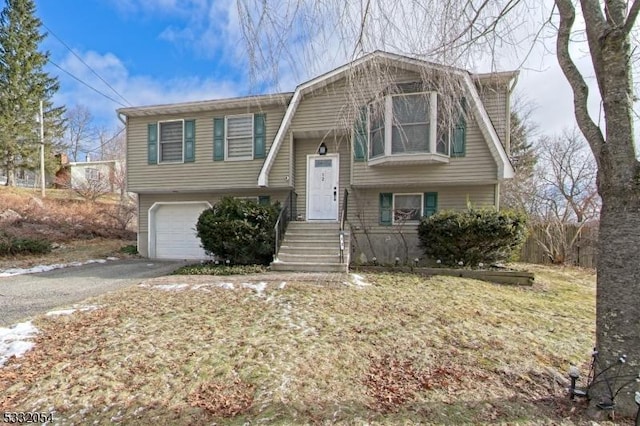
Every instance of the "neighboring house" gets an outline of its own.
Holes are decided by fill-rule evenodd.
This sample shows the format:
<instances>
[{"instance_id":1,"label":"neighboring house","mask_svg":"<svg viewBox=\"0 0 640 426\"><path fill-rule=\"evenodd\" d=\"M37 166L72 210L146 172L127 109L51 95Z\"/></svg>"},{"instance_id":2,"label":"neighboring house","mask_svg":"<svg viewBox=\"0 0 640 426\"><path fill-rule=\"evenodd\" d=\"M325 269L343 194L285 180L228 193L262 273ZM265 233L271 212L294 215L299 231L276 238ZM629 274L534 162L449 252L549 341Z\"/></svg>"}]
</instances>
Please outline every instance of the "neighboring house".
<instances>
[{"instance_id":1,"label":"neighboring house","mask_svg":"<svg viewBox=\"0 0 640 426\"><path fill-rule=\"evenodd\" d=\"M127 190L139 194L138 251L151 258L201 259L206 257L195 234L195 224L201 211L225 196L252 197L262 202L279 202L287 207L286 214L292 219L273 265L274 269L344 270L350 261L392 263L398 258L403 263L420 256L416 230L419 219L442 209L464 209L469 204L499 207L499 183L513 176L513 169L507 157L509 146L509 98L517 72L475 74L386 52L375 52L298 86L293 93L119 109L118 113L127 120ZM445 80L458 86L455 97L443 89ZM344 256L340 256L340 226L344 224ZM384 75L374 73L384 68Z\"/></svg>"},{"instance_id":2,"label":"neighboring house","mask_svg":"<svg viewBox=\"0 0 640 426\"><path fill-rule=\"evenodd\" d=\"M68 162L66 155L59 155L61 166L56 175L55 183L57 187L75 189L92 189L102 192L119 192L118 181L118 174L124 173L124 166L121 161L117 160L92 161L80 162Z\"/></svg>"}]
</instances>

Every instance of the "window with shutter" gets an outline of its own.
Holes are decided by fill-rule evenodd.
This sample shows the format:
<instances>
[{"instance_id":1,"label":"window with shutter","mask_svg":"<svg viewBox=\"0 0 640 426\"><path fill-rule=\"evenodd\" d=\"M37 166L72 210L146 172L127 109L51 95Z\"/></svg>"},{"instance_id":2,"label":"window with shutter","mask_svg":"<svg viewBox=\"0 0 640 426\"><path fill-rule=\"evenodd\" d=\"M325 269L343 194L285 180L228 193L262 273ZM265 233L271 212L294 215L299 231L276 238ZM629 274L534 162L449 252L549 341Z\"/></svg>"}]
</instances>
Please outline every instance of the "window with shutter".
<instances>
[{"instance_id":1,"label":"window with shutter","mask_svg":"<svg viewBox=\"0 0 640 426\"><path fill-rule=\"evenodd\" d=\"M183 144L184 140L183 135L183 120L175 121L159 122L159 162L183 162Z\"/></svg>"},{"instance_id":2,"label":"window with shutter","mask_svg":"<svg viewBox=\"0 0 640 426\"><path fill-rule=\"evenodd\" d=\"M236 160L252 160L254 155L254 123L253 114L245 114L241 115L229 116L225 117L226 125L226 136L225 159L233 161Z\"/></svg>"}]
</instances>

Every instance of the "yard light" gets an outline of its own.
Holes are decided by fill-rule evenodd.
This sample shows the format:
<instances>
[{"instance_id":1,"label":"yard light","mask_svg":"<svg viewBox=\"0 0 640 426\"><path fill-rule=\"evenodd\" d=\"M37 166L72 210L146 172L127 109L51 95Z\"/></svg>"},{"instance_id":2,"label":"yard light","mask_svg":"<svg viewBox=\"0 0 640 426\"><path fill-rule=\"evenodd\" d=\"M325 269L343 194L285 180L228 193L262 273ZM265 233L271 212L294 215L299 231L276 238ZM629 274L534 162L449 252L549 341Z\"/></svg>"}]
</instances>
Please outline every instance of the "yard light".
<instances>
[{"instance_id":1,"label":"yard light","mask_svg":"<svg viewBox=\"0 0 640 426\"><path fill-rule=\"evenodd\" d=\"M398 257L396 257L395 260L395 266L398 266L400 262L400 258Z\"/></svg>"},{"instance_id":2,"label":"yard light","mask_svg":"<svg viewBox=\"0 0 640 426\"><path fill-rule=\"evenodd\" d=\"M436 262L437 264L441 264L442 262L439 258Z\"/></svg>"},{"instance_id":3,"label":"yard light","mask_svg":"<svg viewBox=\"0 0 640 426\"><path fill-rule=\"evenodd\" d=\"M216 259L214 262L215 265L218 266L220 262L218 262L220 261Z\"/></svg>"},{"instance_id":4,"label":"yard light","mask_svg":"<svg viewBox=\"0 0 640 426\"><path fill-rule=\"evenodd\" d=\"M580 372L577 366L571 364L568 374L570 378L571 382L569 391L570 397L573 401L576 396L581 397L586 397L587 393L583 390L576 388L576 383L580 376Z\"/></svg>"},{"instance_id":5,"label":"yard light","mask_svg":"<svg viewBox=\"0 0 640 426\"><path fill-rule=\"evenodd\" d=\"M226 259L226 262L225 262L227 266L229 266L231 262L230 263L230 259Z\"/></svg>"},{"instance_id":6,"label":"yard light","mask_svg":"<svg viewBox=\"0 0 640 426\"><path fill-rule=\"evenodd\" d=\"M419 262L419 258L415 258L414 261L415 266L417 267Z\"/></svg>"},{"instance_id":7,"label":"yard light","mask_svg":"<svg viewBox=\"0 0 640 426\"><path fill-rule=\"evenodd\" d=\"M374 256L372 259L373 264L376 265L377 265L377 257Z\"/></svg>"}]
</instances>

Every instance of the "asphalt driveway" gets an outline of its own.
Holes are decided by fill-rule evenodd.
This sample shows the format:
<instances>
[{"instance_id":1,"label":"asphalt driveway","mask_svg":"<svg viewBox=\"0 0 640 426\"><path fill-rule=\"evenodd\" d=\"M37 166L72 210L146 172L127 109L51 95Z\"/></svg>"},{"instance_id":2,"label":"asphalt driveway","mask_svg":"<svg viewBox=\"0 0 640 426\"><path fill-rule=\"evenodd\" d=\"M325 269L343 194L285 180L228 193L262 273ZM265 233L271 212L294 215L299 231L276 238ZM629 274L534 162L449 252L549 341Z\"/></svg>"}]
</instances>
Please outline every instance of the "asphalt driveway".
<instances>
[{"instance_id":1,"label":"asphalt driveway","mask_svg":"<svg viewBox=\"0 0 640 426\"><path fill-rule=\"evenodd\" d=\"M163 261L144 259L130 259L124 260L109 261L105 263L93 263L81 266L64 268L41 273L20 275L11 277L0 278L0 327L5 327L25 320L35 315L47 312L55 308L67 306L81 301L89 297L98 295L124 287L137 284L143 279L166 275L186 263L182 261Z\"/></svg>"}]
</instances>

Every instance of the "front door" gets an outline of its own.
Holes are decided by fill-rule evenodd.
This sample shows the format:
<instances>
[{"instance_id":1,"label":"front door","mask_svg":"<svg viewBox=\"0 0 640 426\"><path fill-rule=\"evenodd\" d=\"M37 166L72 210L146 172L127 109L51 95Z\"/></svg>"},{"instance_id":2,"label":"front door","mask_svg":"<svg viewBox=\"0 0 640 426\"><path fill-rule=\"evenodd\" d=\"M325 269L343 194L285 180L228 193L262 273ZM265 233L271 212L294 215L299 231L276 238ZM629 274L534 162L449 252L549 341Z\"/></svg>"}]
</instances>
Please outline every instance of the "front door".
<instances>
[{"instance_id":1,"label":"front door","mask_svg":"<svg viewBox=\"0 0 640 426\"><path fill-rule=\"evenodd\" d=\"M339 158L338 154L321 155L311 155L307 156L308 165L307 168L307 220L329 220L334 221L338 220L338 195L339 183L338 178L339 164L338 166Z\"/></svg>"}]
</instances>

